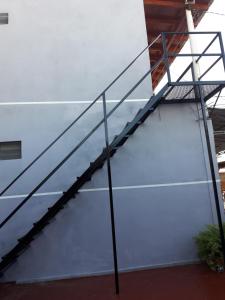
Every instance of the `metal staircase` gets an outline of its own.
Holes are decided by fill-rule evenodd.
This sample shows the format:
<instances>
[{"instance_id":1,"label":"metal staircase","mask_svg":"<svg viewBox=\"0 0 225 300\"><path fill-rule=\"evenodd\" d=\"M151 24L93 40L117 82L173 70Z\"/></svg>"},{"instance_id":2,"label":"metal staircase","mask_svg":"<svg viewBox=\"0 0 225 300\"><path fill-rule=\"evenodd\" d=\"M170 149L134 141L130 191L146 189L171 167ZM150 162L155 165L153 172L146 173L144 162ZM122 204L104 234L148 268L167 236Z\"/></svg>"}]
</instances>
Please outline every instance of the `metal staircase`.
<instances>
[{"instance_id":1,"label":"metal staircase","mask_svg":"<svg viewBox=\"0 0 225 300\"><path fill-rule=\"evenodd\" d=\"M48 208L48 210L42 218L38 222L34 223L32 228L22 237L18 241L17 245L8 253L3 257L0 266L0 270L2 270L10 264L17 258L19 254L25 250L29 244L35 237L49 222L64 206L67 202L76 197L76 195L81 187L88 181L90 180L93 175L98 169L102 168L107 158L107 150L105 147L102 152L96 159L94 162L91 162L89 167L74 183L60 198L53 206ZM113 156L116 152L137 129L154 110L157 106L161 100L161 96L152 97L148 103L146 104L144 108L140 110L132 121L126 124L126 125L120 134L114 138L109 147L110 156Z\"/></svg>"},{"instance_id":2,"label":"metal staircase","mask_svg":"<svg viewBox=\"0 0 225 300\"><path fill-rule=\"evenodd\" d=\"M106 93L110 88L136 61L145 51L149 49L155 41L161 38L165 44L166 33L163 33L151 44L144 49L117 77L92 103L89 107L85 109L83 113L75 120L47 147L0 193L0 197L33 165L89 110L95 102L102 98L104 113L104 117L74 148L30 193L0 224L0 229L16 214L19 209L27 203L37 190L47 182L58 170L87 140L101 125L105 125L106 141L106 146L102 152L73 184L56 202L53 206L49 207L47 211L33 226L25 235L18 239L17 243L7 254L3 256L0 265L0 271L2 272L8 268L29 245L42 230L48 225L51 220L70 200L75 198L80 189L86 182L90 180L93 175L98 169L102 168L105 162L110 163L110 159L116 152L129 138L150 115L161 102L171 103L175 103L199 102L202 100L206 101L225 87L225 81L204 81L200 80L197 82L193 79L189 81L182 82L183 77L190 71L193 71L193 65L191 64L186 68L176 82L169 81L156 95L153 95L144 107L140 109L132 121L128 122L119 135L115 137L111 143L108 143L108 135L107 120L112 114L129 96L151 72L155 71L160 64L164 64L168 73L169 71L169 53L166 52L166 45L164 45L165 52L162 58L147 72L143 76L110 112L106 113ZM199 55L198 59L205 55L207 51L215 39L220 37L219 33L214 33L215 36L203 52ZM224 53L221 48L220 59L224 61L225 67L225 60ZM112 193L112 188L109 184L109 189ZM209 72L213 66L207 70ZM197 88L201 92L197 93Z\"/></svg>"}]
</instances>

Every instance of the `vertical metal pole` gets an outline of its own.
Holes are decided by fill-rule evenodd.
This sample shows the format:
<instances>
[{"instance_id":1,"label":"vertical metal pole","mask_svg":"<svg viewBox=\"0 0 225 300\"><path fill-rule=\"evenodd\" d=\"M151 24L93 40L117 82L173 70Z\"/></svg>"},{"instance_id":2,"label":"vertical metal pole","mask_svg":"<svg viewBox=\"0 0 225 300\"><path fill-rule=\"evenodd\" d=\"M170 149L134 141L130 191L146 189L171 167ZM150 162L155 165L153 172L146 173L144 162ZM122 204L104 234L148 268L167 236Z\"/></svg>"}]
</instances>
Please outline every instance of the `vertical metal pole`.
<instances>
[{"instance_id":1,"label":"vertical metal pole","mask_svg":"<svg viewBox=\"0 0 225 300\"><path fill-rule=\"evenodd\" d=\"M211 111L210 118L212 118L212 116L216 107L218 101L220 97L222 90L223 89L221 89L217 96L216 100L213 106Z\"/></svg>"},{"instance_id":2,"label":"vertical metal pole","mask_svg":"<svg viewBox=\"0 0 225 300\"><path fill-rule=\"evenodd\" d=\"M165 33L163 32L161 33L162 37L163 52L164 62L166 68L168 79L169 84L171 81L171 77L169 65L169 61L167 49L166 40Z\"/></svg>"},{"instance_id":3,"label":"vertical metal pole","mask_svg":"<svg viewBox=\"0 0 225 300\"><path fill-rule=\"evenodd\" d=\"M224 269L225 271L225 242L223 226L222 218L221 216L220 203L217 186L215 171L214 166L213 158L210 140L209 134L208 127L206 112L205 103L203 94L202 89L200 85L198 85L198 89L200 97L201 108L203 119L204 128L207 146L208 154L209 161L211 174L213 187L214 194L216 207L217 216L219 228L220 237L222 249L224 264L223 262Z\"/></svg>"},{"instance_id":4,"label":"vertical metal pole","mask_svg":"<svg viewBox=\"0 0 225 300\"><path fill-rule=\"evenodd\" d=\"M195 99L199 99L200 98L198 86L195 84L196 83L196 79L194 78L196 78L194 68L193 62L191 65L191 69L192 79L194 83L193 88L194 89Z\"/></svg>"},{"instance_id":5,"label":"vertical metal pole","mask_svg":"<svg viewBox=\"0 0 225 300\"><path fill-rule=\"evenodd\" d=\"M195 31L193 18L191 9L191 5L188 5L186 8L186 17L188 30L189 32L193 32ZM199 65L195 57L193 55L192 57L194 72L195 80L198 81L200 76L200 70ZM194 54L198 52L197 49L196 36L191 36L193 35L189 34L189 38L191 50L191 53Z\"/></svg>"},{"instance_id":6,"label":"vertical metal pole","mask_svg":"<svg viewBox=\"0 0 225 300\"><path fill-rule=\"evenodd\" d=\"M103 104L104 120L105 135L105 139L107 155L107 170L108 178L109 194L110 206L111 224L112 236L113 252L114 266L115 286L116 294L119 294L119 281L118 264L117 255L116 234L115 227L114 206L113 200L112 179L111 172L110 153L109 144L108 127L107 118L106 97L104 92L102 96L103 100Z\"/></svg>"},{"instance_id":7,"label":"vertical metal pole","mask_svg":"<svg viewBox=\"0 0 225 300\"><path fill-rule=\"evenodd\" d=\"M223 42L222 35L220 31L218 34L220 45L222 57L224 68L225 71L225 52Z\"/></svg>"}]
</instances>

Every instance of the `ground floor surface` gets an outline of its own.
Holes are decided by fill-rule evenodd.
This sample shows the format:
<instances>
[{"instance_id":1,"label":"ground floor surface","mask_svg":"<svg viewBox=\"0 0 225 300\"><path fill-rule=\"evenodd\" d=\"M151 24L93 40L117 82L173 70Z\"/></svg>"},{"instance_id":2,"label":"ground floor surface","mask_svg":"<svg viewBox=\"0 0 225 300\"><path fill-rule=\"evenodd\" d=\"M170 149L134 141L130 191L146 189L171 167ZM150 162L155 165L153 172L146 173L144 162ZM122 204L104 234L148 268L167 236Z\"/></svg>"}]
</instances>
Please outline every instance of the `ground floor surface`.
<instances>
[{"instance_id":1,"label":"ground floor surface","mask_svg":"<svg viewBox=\"0 0 225 300\"><path fill-rule=\"evenodd\" d=\"M168 300L172 299L193 300L216 300L225 299L225 274L219 274L211 271L204 265L191 265L187 266L166 268L126 273L120 275L120 285L121 291L119 296L114 295L114 287L113 276L105 276L66 280L44 283L18 285L12 284L0 284L0 300L36 300L38 299L47 300L53 299L56 300L70 300L74 299L81 300L112 300L116 299L127 300Z\"/></svg>"}]
</instances>

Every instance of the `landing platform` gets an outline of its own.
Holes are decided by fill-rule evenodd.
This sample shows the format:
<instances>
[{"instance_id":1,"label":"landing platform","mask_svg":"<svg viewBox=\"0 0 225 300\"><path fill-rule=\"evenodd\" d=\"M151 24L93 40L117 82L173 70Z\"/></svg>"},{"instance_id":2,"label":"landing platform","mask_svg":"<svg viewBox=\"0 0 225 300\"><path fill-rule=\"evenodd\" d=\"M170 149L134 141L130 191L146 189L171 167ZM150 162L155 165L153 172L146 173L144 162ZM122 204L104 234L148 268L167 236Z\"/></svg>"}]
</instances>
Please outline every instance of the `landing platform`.
<instances>
[{"instance_id":1,"label":"landing platform","mask_svg":"<svg viewBox=\"0 0 225 300\"><path fill-rule=\"evenodd\" d=\"M211 271L204 265L190 265L188 266L176 267L151 270L128 273L120 275L121 287L121 292L120 296L115 296L113 286L113 276L104 276L78 279L58 281L52 282L26 285L4 284L0 284L0 300L48 300L52 299L57 300L113 300L117 299L124 300L189 300L225 300L225 274L219 274Z\"/></svg>"},{"instance_id":2,"label":"landing platform","mask_svg":"<svg viewBox=\"0 0 225 300\"><path fill-rule=\"evenodd\" d=\"M196 99L195 94L195 85L191 82L171 82L166 90L163 95L164 102L167 103L179 103L184 102L182 103L195 102L199 102L199 99ZM199 82L199 83L201 87L204 99L206 101L213 97L225 87L225 81L210 81L206 82L202 81L204 82Z\"/></svg>"}]
</instances>

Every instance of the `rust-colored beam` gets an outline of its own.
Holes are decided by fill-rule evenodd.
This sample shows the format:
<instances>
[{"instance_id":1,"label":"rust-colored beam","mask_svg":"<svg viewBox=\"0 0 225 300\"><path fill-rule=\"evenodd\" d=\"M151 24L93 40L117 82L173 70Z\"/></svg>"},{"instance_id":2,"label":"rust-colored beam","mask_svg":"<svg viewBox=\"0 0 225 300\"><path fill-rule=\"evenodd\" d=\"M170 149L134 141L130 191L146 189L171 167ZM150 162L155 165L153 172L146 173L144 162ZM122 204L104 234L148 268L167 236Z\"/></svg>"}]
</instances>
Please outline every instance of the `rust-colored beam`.
<instances>
[{"instance_id":1,"label":"rust-colored beam","mask_svg":"<svg viewBox=\"0 0 225 300\"><path fill-rule=\"evenodd\" d=\"M165 0L144 0L144 3L147 7L148 5L155 6L163 7L180 8L184 8L185 6L184 2L183 0L179 1ZM209 6L207 3L196 3L196 4L192 6L196 9L207 10Z\"/></svg>"},{"instance_id":2,"label":"rust-colored beam","mask_svg":"<svg viewBox=\"0 0 225 300\"><path fill-rule=\"evenodd\" d=\"M180 2L167 0L144 0L144 4L146 5L157 6L169 7L176 8L180 8L184 7L184 2Z\"/></svg>"},{"instance_id":3,"label":"rust-colored beam","mask_svg":"<svg viewBox=\"0 0 225 300\"><path fill-rule=\"evenodd\" d=\"M160 55L155 54L157 53L152 54L154 53L150 53L150 58L152 63L152 61L157 62L158 62L160 58Z\"/></svg>"},{"instance_id":4,"label":"rust-colored beam","mask_svg":"<svg viewBox=\"0 0 225 300\"><path fill-rule=\"evenodd\" d=\"M175 43L174 39L173 41L172 39L171 43L167 42L167 49L171 52L176 52L176 49L184 45L183 44L183 43L180 42L178 45L179 40ZM153 45L153 46L154 47L150 48L150 52L155 49L157 50L161 50L163 49L162 45L158 44L157 45Z\"/></svg>"},{"instance_id":5,"label":"rust-colored beam","mask_svg":"<svg viewBox=\"0 0 225 300\"><path fill-rule=\"evenodd\" d=\"M147 31L147 34L149 43L153 42L159 35L160 34L159 32L155 33L151 31ZM158 44L162 44L162 40L163 39L159 38L155 41L154 45Z\"/></svg>"},{"instance_id":6,"label":"rust-colored beam","mask_svg":"<svg viewBox=\"0 0 225 300\"><path fill-rule=\"evenodd\" d=\"M159 49L152 49L150 53L151 53L151 56L154 52L157 56L157 53L160 57L162 55L162 51Z\"/></svg>"},{"instance_id":7,"label":"rust-colored beam","mask_svg":"<svg viewBox=\"0 0 225 300\"><path fill-rule=\"evenodd\" d=\"M179 44L183 44L188 40L188 36L186 35L178 35L176 36L168 36L166 37L167 43L170 43L170 39L172 45L175 46ZM159 34L149 31L148 34L147 33L149 43L153 41L158 35ZM162 39L157 39L157 40L154 44L152 48L162 48Z\"/></svg>"},{"instance_id":8,"label":"rust-colored beam","mask_svg":"<svg viewBox=\"0 0 225 300\"><path fill-rule=\"evenodd\" d=\"M147 26L151 26L153 23L156 24L162 24L169 25L169 26L173 25L173 26L178 24L179 20L178 20L175 18L163 16L157 15L159 16L148 16L146 20L146 22Z\"/></svg>"}]
</instances>

